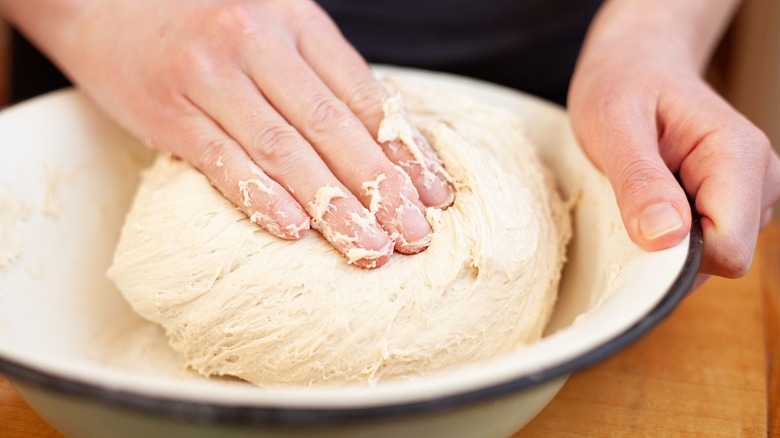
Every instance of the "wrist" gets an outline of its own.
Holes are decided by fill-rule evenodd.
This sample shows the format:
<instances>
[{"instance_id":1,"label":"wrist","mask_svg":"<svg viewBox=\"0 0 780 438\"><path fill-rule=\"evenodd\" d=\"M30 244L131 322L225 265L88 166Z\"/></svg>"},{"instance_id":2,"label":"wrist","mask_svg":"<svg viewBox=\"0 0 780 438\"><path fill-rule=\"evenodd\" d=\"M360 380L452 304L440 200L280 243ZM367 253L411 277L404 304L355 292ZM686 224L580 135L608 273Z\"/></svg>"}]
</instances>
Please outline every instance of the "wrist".
<instances>
[{"instance_id":1,"label":"wrist","mask_svg":"<svg viewBox=\"0 0 780 438\"><path fill-rule=\"evenodd\" d=\"M592 23L582 51L581 59L596 58L607 56L625 56L636 61L653 60L700 73L705 68L711 54L739 4L739 0L727 0L715 2L708 0L688 0L681 2L677 0L614 0L606 2Z\"/></svg>"}]
</instances>

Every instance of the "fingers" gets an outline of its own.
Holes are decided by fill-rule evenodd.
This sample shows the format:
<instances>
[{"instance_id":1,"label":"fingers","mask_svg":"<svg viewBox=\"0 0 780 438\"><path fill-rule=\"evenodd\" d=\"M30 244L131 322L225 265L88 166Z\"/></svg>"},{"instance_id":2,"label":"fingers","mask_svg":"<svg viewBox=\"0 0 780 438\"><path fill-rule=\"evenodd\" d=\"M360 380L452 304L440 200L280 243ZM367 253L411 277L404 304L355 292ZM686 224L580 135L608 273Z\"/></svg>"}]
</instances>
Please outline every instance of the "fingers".
<instances>
[{"instance_id":1,"label":"fingers","mask_svg":"<svg viewBox=\"0 0 780 438\"><path fill-rule=\"evenodd\" d=\"M590 94L592 87L580 95L574 92L576 99L572 119L585 151L605 173L612 184L625 226L632 240L645 249L662 249L678 242L688 233L691 218L685 193L693 199L702 224L704 246L701 273L733 278L745 275L752 261L758 230L771 218L771 206L780 198L780 165L765 136L697 78L676 77L655 91L648 91L635 82L612 87L596 100ZM682 188L673 176L673 172L679 172Z\"/></svg>"},{"instance_id":2,"label":"fingers","mask_svg":"<svg viewBox=\"0 0 780 438\"><path fill-rule=\"evenodd\" d=\"M304 41L302 34L319 38L317 26L333 26L314 2L255 1L251 2L167 2L151 5L154 14L142 14L145 9L129 8L131 22L151 32L136 32L119 47L100 45L100 39L84 38L93 44L73 70L87 78L91 95L135 135L188 161L199 168L223 194L263 227L283 238L294 239L310 226L318 229L348 260L365 267L382 265L394 248L401 252L414 253L426 248L432 231L413 180L384 155L373 137L382 106L374 104L384 92L354 51L344 55L350 48L334 28L317 48ZM121 69L90 68L105 65L106 53L134 60ZM109 30L115 21L90 20L96 29ZM433 205L444 195L425 196L422 200ZM303 46L309 55L304 60L299 53ZM309 60L318 62L315 71L308 65ZM340 37L337 46L331 46L335 34ZM309 52L324 50L319 57Z\"/></svg>"},{"instance_id":3,"label":"fingers","mask_svg":"<svg viewBox=\"0 0 780 438\"><path fill-rule=\"evenodd\" d=\"M231 201L247 214L250 220L278 237L289 240L300 238L310 227L309 218L297 202L282 188L249 159L240 147L228 138L219 138L222 133L216 132L203 138L212 138L200 162L199 168L215 186Z\"/></svg>"},{"instance_id":4,"label":"fingers","mask_svg":"<svg viewBox=\"0 0 780 438\"><path fill-rule=\"evenodd\" d=\"M704 272L735 279L745 274L751 265L762 212L761 201L761 188L765 171L753 144L745 144L745 139L736 138L723 132L717 132L703 140L684 160L681 169L681 178L695 198L696 209L702 217L702 224L705 246L705 255L700 269Z\"/></svg>"},{"instance_id":5,"label":"fingers","mask_svg":"<svg viewBox=\"0 0 780 438\"><path fill-rule=\"evenodd\" d=\"M377 137L384 153L390 160L399 165L404 172L410 176L424 204L442 208L450 206L454 201L455 193L451 178L444 168L440 160L427 141L409 121L403 109L400 95L396 95L385 100L383 107L384 118L380 125Z\"/></svg>"},{"instance_id":6,"label":"fingers","mask_svg":"<svg viewBox=\"0 0 780 438\"><path fill-rule=\"evenodd\" d=\"M724 105L724 112L713 111L712 120L702 120L702 125L712 128L709 135L704 135L683 161L680 171L681 178L687 189L695 199L696 209L702 217L705 251L701 268L702 272L730 278L742 277L748 270L752 262L757 237L765 211L771 206L769 198L777 199L777 194L767 188L767 184L780 184L780 178L770 175L770 146L765 136L748 122Z\"/></svg>"},{"instance_id":7,"label":"fingers","mask_svg":"<svg viewBox=\"0 0 780 438\"><path fill-rule=\"evenodd\" d=\"M587 124L586 131L580 132L581 141L591 157L598 163L611 182L626 230L633 241L642 248L652 250L667 248L681 241L688 233L691 221L690 208L685 193L659 154L654 114L640 105L629 104L624 106L609 106L593 112L602 115L600 119Z\"/></svg>"},{"instance_id":8,"label":"fingers","mask_svg":"<svg viewBox=\"0 0 780 438\"><path fill-rule=\"evenodd\" d=\"M321 19L307 23L309 32L302 33L298 48L304 60L338 99L344 102L347 106L363 124L373 138L378 138L381 120L388 114L383 109L383 103L388 96L387 91L375 78L364 60L346 41L332 22L323 13ZM401 113L399 122L410 128L414 134L405 142L395 138L380 142L384 153L390 161L401 167L405 173L409 175L422 203L428 206L441 207L445 208L452 204L455 192L449 176L435 152L424 138L413 128L405 114Z\"/></svg>"},{"instance_id":9,"label":"fingers","mask_svg":"<svg viewBox=\"0 0 780 438\"><path fill-rule=\"evenodd\" d=\"M235 47L226 47L234 52L235 60L224 63L207 62L205 68L210 80L189 82L184 93L244 148L247 154L269 177L283 186L311 215L311 224L353 263L365 267L379 266L387 260L393 249L409 254L421 251L429 246L432 229L425 216L424 207L410 178L386 157L363 125L317 76L299 55L296 38L287 38L272 26L251 26L251 36ZM300 9L294 16L307 17Z\"/></svg>"},{"instance_id":10,"label":"fingers","mask_svg":"<svg viewBox=\"0 0 780 438\"><path fill-rule=\"evenodd\" d=\"M289 193L252 162L241 147L208 119L200 115L194 110L186 122L188 137L177 139L183 144L176 147L176 139L170 139L168 144L180 151L199 151L193 156L189 156L188 152L181 153L182 157L195 165L223 195L245 213L252 221L276 236L286 240L296 239L304 235L309 228L309 218L296 199L292 198ZM191 143L203 146L196 149L191 148Z\"/></svg>"},{"instance_id":11,"label":"fingers","mask_svg":"<svg viewBox=\"0 0 780 438\"><path fill-rule=\"evenodd\" d=\"M710 108L721 109L712 113L710 123L703 121L701 126L711 128L710 134L703 136L683 160L680 171L681 178L687 189L695 199L696 208L701 216L705 250L700 272L731 278L744 276L752 264L758 232L768 224L772 217L773 207L780 197L780 161L771 148L767 139L760 131L722 102L710 104Z\"/></svg>"},{"instance_id":12,"label":"fingers","mask_svg":"<svg viewBox=\"0 0 780 438\"><path fill-rule=\"evenodd\" d=\"M283 59L284 69L266 65L260 59L249 65L249 71L256 84L265 84L261 90L271 104L302 136L314 148L321 159L337 180L364 205L368 207L391 237L396 238L395 250L405 253L416 253L428 246L432 230L424 214L424 207L411 181L402 170L389 161L367 130L344 103L335 96L300 57L281 54L270 59ZM279 47L280 52L291 53L287 48ZM299 169L295 169L298 173L308 177Z\"/></svg>"},{"instance_id":13,"label":"fingers","mask_svg":"<svg viewBox=\"0 0 780 438\"><path fill-rule=\"evenodd\" d=\"M370 268L379 266L386 262L393 250L393 242L376 220L368 211L333 174L312 148L295 129L291 127L261 95L248 77L238 74L230 79L231 86L229 90L196 89L191 91L206 112L219 118L220 125L242 145L248 156L274 180L282 184L311 217L311 226L319 231L349 262L361 267Z\"/></svg>"}]
</instances>

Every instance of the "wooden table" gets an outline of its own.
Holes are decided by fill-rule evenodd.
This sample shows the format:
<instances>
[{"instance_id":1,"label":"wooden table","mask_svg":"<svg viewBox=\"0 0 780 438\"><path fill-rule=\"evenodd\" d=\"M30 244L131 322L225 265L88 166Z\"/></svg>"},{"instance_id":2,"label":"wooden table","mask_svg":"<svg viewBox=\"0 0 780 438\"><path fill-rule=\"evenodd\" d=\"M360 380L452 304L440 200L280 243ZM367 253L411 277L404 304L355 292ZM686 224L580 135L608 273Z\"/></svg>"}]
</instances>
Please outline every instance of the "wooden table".
<instances>
[{"instance_id":1,"label":"wooden table","mask_svg":"<svg viewBox=\"0 0 780 438\"><path fill-rule=\"evenodd\" d=\"M702 288L685 300L671 316L641 340L604 362L573 375L551 404L524 429L515 434L513 438L540 437L601 437L605 436L648 437L780 437L780 221L776 221L762 233L753 267L747 276L739 280L711 279ZM0 375L0 438L61 437L32 411L8 382Z\"/></svg>"}]
</instances>

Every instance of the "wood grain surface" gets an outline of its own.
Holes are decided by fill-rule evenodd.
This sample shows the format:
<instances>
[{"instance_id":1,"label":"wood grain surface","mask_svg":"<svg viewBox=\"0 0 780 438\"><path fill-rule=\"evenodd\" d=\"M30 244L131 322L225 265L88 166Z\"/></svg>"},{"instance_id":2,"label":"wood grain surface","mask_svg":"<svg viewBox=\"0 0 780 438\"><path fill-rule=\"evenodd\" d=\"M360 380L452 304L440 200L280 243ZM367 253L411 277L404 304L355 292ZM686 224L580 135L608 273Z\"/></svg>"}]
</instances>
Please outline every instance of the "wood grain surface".
<instances>
[{"instance_id":1,"label":"wood grain surface","mask_svg":"<svg viewBox=\"0 0 780 438\"><path fill-rule=\"evenodd\" d=\"M776 222L776 224L765 231L765 235L760 248L761 254L758 260L763 298L764 316L764 332L767 369L766 373L767 381L768 425L769 437L780 437L780 222Z\"/></svg>"},{"instance_id":2,"label":"wood grain surface","mask_svg":"<svg viewBox=\"0 0 780 438\"><path fill-rule=\"evenodd\" d=\"M778 421L780 385L779 307L780 298L780 222L775 222L761 234L752 270L740 280L712 278L685 300L675 312L636 344L592 368L575 374L546 409L515 437L598 437L602 436L651 437L780 437Z\"/></svg>"},{"instance_id":3,"label":"wood grain surface","mask_svg":"<svg viewBox=\"0 0 780 438\"><path fill-rule=\"evenodd\" d=\"M712 279L684 301L672 315L639 341L606 361L573 375L550 405L524 429L516 433L513 438L548 437L780 437L780 222L776 221L761 234L753 267L747 276L738 280ZM0 438L61 437L31 410L9 382L0 376Z\"/></svg>"}]
</instances>

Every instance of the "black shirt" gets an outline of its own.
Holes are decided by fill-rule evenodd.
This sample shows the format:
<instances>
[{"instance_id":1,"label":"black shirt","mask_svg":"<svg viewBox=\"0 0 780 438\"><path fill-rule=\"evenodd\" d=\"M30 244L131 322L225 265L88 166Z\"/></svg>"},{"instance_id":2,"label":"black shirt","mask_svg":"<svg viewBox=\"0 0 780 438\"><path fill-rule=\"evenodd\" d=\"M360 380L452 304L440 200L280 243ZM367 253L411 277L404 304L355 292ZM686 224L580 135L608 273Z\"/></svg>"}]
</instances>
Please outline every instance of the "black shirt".
<instances>
[{"instance_id":1,"label":"black shirt","mask_svg":"<svg viewBox=\"0 0 780 438\"><path fill-rule=\"evenodd\" d=\"M565 102L568 85L584 35L602 0L319 0L319 4L333 17L345 36L369 62L390 64L445 71L483 79L512 87L561 103Z\"/></svg>"}]
</instances>

